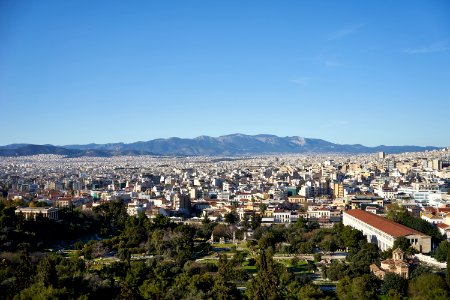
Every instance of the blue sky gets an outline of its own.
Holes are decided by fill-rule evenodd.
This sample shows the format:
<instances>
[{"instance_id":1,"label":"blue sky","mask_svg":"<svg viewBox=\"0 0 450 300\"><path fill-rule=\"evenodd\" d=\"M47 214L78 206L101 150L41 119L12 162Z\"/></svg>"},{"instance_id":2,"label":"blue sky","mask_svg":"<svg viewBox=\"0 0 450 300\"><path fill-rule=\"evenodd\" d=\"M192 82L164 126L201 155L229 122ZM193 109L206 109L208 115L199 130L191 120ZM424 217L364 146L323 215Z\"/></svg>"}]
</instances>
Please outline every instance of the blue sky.
<instances>
[{"instance_id":1,"label":"blue sky","mask_svg":"<svg viewBox=\"0 0 450 300\"><path fill-rule=\"evenodd\" d=\"M0 4L0 106L2 129L0 145L21 142L59 145L81 143L129 142L176 136L180 137L215 136L233 133L257 134L262 133L319 138L338 143L360 143L366 145L450 145L450 1L135 1L26 1L2 0Z\"/></svg>"}]
</instances>

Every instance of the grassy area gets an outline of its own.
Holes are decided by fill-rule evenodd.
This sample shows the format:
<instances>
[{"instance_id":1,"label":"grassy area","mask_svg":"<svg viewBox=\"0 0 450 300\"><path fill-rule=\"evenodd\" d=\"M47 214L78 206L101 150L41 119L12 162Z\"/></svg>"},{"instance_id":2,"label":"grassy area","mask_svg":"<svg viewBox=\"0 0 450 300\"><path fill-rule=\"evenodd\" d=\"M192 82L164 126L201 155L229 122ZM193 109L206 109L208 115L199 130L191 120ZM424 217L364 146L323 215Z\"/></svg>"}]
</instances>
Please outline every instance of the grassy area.
<instances>
[{"instance_id":1,"label":"grassy area","mask_svg":"<svg viewBox=\"0 0 450 300\"><path fill-rule=\"evenodd\" d=\"M239 250L248 250L246 243L236 243L238 244L232 243L214 243L210 245L215 248L227 248L231 249L232 247L236 247L238 251Z\"/></svg>"},{"instance_id":2,"label":"grassy area","mask_svg":"<svg viewBox=\"0 0 450 300\"><path fill-rule=\"evenodd\" d=\"M102 264L93 264L89 266L90 271L91 270L99 271L105 266Z\"/></svg>"},{"instance_id":3,"label":"grassy area","mask_svg":"<svg viewBox=\"0 0 450 300\"><path fill-rule=\"evenodd\" d=\"M338 281L332 281L318 280L314 280L314 283L321 286L336 286L337 282Z\"/></svg>"},{"instance_id":4,"label":"grassy area","mask_svg":"<svg viewBox=\"0 0 450 300\"><path fill-rule=\"evenodd\" d=\"M277 262L284 264L282 265L285 265L288 270L288 271L292 272L296 274L303 273L311 273L312 271L308 269L308 265L306 261L300 261L294 265L292 265L289 261L285 260L281 260ZM256 265L252 266L248 266L248 261L245 261L242 265L243 269L247 270L250 274L256 273ZM333 282L328 284L333 285Z\"/></svg>"},{"instance_id":5,"label":"grassy area","mask_svg":"<svg viewBox=\"0 0 450 300\"><path fill-rule=\"evenodd\" d=\"M296 263L293 265L291 260L289 259L275 259L277 262L282 264L286 266L287 267L296 267L300 268L307 265L307 262L304 260L300 260Z\"/></svg>"},{"instance_id":6,"label":"grassy area","mask_svg":"<svg viewBox=\"0 0 450 300\"><path fill-rule=\"evenodd\" d=\"M301 260L294 264L289 260L281 259L283 260L277 260L277 262L283 264L288 270L289 271L295 273L308 273L312 272L308 269L308 264L305 260Z\"/></svg>"},{"instance_id":7,"label":"grassy area","mask_svg":"<svg viewBox=\"0 0 450 300\"><path fill-rule=\"evenodd\" d=\"M249 261L244 261L242 264L242 268L251 274L253 274L257 273L256 266L257 265L253 265L249 266Z\"/></svg>"},{"instance_id":8,"label":"grassy area","mask_svg":"<svg viewBox=\"0 0 450 300\"><path fill-rule=\"evenodd\" d=\"M79 250L65 250L61 253L66 257L78 257L80 252Z\"/></svg>"},{"instance_id":9,"label":"grassy area","mask_svg":"<svg viewBox=\"0 0 450 300\"><path fill-rule=\"evenodd\" d=\"M219 260L210 258L204 258L206 259L202 259L199 261L198 262L203 264L207 264L209 263L217 265Z\"/></svg>"},{"instance_id":10,"label":"grassy area","mask_svg":"<svg viewBox=\"0 0 450 300\"><path fill-rule=\"evenodd\" d=\"M298 266L294 267L288 267L288 271L295 273L309 273L313 272L309 270L304 266Z\"/></svg>"},{"instance_id":11,"label":"grassy area","mask_svg":"<svg viewBox=\"0 0 450 300\"><path fill-rule=\"evenodd\" d=\"M243 266L243 269L250 273L251 274L253 274L257 272L256 267L257 266Z\"/></svg>"}]
</instances>

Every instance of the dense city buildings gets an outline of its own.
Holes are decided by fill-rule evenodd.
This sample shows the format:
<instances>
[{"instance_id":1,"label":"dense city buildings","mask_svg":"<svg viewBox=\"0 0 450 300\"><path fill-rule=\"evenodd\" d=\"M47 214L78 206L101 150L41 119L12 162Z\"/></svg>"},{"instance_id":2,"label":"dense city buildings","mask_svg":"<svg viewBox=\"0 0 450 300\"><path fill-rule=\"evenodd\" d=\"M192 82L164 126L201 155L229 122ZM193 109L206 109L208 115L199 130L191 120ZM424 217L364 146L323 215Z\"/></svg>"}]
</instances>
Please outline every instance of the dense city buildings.
<instances>
[{"instance_id":1,"label":"dense city buildings","mask_svg":"<svg viewBox=\"0 0 450 300\"><path fill-rule=\"evenodd\" d=\"M312 278L320 277L335 280L334 284L351 272L356 272L352 276L371 273L388 283L393 273L407 280L411 280L414 269L421 264L436 267L439 273L444 267L450 229L450 149L432 151L397 154L337 154L269 155L238 157L217 157L203 156L183 157L157 156L69 157L58 155L44 155L0 158L0 181L3 207L11 207L11 212L19 221L15 230L21 232L23 226L36 230L45 237L55 223L57 228L71 229L72 235L107 218L116 228L103 225L80 250L88 264L97 263L91 260L92 255L106 259L125 261L138 253L142 259L152 259L153 254L166 255L183 247L188 254L185 258L201 264L203 257L215 260L223 245L232 245L250 256L235 266L239 269L257 255L259 250L272 249L278 259L291 258L294 264L300 254L313 272ZM342 268L334 260L356 265ZM182 245L177 241L183 237L190 239ZM78 215L80 224L70 223ZM199 244L203 247L201 251L194 251ZM164 249L164 243L174 244ZM45 245L39 240L36 245ZM174 256L169 261L182 257Z\"/></svg>"},{"instance_id":2,"label":"dense city buildings","mask_svg":"<svg viewBox=\"0 0 450 300\"><path fill-rule=\"evenodd\" d=\"M448 149L394 155L383 153L354 155L322 154L240 157L181 157L145 156L89 157L71 158L54 155L44 155L0 158L0 183L8 189L7 199L22 199L26 205L61 208L67 207L89 209L102 203L119 199L128 203L128 211L131 216L143 213L150 217L161 214L173 217L223 219L226 214L234 210L242 217L262 216L265 222L280 223L293 223L299 218L316 222L325 227L341 221L345 210L358 209L378 215L385 215L387 204L397 203L415 215L435 225L446 235L450 225L449 185L450 175L450 153ZM392 238L386 240L379 239L381 249L392 246Z\"/></svg>"}]
</instances>

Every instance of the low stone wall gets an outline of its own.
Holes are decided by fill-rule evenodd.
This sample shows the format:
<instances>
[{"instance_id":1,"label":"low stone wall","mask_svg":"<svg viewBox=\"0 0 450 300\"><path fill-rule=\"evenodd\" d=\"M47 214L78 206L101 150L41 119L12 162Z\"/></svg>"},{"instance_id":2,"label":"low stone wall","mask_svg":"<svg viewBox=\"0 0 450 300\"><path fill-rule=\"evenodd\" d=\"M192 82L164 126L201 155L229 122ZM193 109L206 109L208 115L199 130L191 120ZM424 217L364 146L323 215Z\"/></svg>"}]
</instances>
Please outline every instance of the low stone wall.
<instances>
[{"instance_id":1,"label":"low stone wall","mask_svg":"<svg viewBox=\"0 0 450 300\"><path fill-rule=\"evenodd\" d=\"M443 269L447 267L447 264L445 263L438 262L437 260L429 256L427 256L423 254L415 254L414 257L416 257L419 261L429 265Z\"/></svg>"}]
</instances>

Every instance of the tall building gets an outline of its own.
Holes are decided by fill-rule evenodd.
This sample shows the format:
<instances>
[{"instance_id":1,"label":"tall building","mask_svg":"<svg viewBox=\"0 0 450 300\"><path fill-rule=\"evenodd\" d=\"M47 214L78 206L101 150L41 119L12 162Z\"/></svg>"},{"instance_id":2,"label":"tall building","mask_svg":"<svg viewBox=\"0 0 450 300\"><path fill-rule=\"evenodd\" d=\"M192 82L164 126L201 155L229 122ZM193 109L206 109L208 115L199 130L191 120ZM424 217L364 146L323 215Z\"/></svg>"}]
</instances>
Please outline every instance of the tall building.
<instances>
[{"instance_id":1,"label":"tall building","mask_svg":"<svg viewBox=\"0 0 450 300\"><path fill-rule=\"evenodd\" d=\"M386 155L385 152L378 152L378 158L381 159L385 159Z\"/></svg>"},{"instance_id":2,"label":"tall building","mask_svg":"<svg viewBox=\"0 0 450 300\"><path fill-rule=\"evenodd\" d=\"M174 199L175 209L182 212L189 213L190 213L191 207L190 195L180 194L176 194L174 197Z\"/></svg>"},{"instance_id":3,"label":"tall building","mask_svg":"<svg viewBox=\"0 0 450 300\"><path fill-rule=\"evenodd\" d=\"M203 191L199 188L191 188L189 191L189 197L194 200L199 199L203 197Z\"/></svg>"},{"instance_id":4,"label":"tall building","mask_svg":"<svg viewBox=\"0 0 450 300\"><path fill-rule=\"evenodd\" d=\"M384 165L385 169L390 170L391 170L395 169L396 165L396 163L394 159L387 159L384 161Z\"/></svg>"},{"instance_id":5,"label":"tall building","mask_svg":"<svg viewBox=\"0 0 450 300\"><path fill-rule=\"evenodd\" d=\"M438 159L433 159L431 162L431 168L434 170L438 170L439 172L442 168L442 160Z\"/></svg>"},{"instance_id":6,"label":"tall building","mask_svg":"<svg viewBox=\"0 0 450 300\"><path fill-rule=\"evenodd\" d=\"M334 182L333 187L333 194L335 198L343 198L345 195L344 191L344 187L343 183Z\"/></svg>"}]
</instances>

